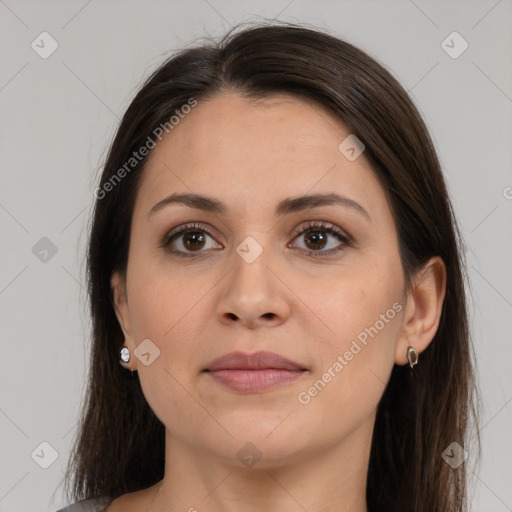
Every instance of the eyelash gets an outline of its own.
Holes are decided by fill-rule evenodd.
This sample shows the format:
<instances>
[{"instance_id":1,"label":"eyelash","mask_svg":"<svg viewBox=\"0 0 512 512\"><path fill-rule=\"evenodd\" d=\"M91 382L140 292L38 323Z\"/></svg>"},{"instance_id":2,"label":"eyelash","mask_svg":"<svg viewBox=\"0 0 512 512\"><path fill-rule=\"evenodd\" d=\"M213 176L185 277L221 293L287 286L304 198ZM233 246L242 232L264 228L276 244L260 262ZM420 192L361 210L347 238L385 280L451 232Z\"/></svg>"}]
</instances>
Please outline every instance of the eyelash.
<instances>
[{"instance_id":1,"label":"eyelash","mask_svg":"<svg viewBox=\"0 0 512 512\"><path fill-rule=\"evenodd\" d=\"M341 246L327 251L318 251L302 249L310 253L311 257L328 257L341 251L346 247L351 247L353 241L351 237L332 224L323 222L310 221L304 229L298 227L293 233L295 239L310 231L324 231L337 237L342 242ZM199 251L186 253L170 248L170 243L180 236L190 232L204 232L214 239L214 235L203 225L195 223L183 225L178 231L172 231L165 236L160 246L172 254L181 257L197 257L200 253L206 251Z\"/></svg>"}]
</instances>

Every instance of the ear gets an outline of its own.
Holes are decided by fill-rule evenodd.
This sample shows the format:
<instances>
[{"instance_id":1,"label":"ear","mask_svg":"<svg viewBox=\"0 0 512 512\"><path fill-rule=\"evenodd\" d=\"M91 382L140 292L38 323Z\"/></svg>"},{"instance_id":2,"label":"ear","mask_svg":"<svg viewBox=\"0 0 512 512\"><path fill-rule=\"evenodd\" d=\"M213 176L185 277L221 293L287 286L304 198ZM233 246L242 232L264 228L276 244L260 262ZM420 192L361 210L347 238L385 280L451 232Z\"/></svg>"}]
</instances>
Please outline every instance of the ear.
<instances>
[{"instance_id":1,"label":"ear","mask_svg":"<svg viewBox=\"0 0 512 512\"><path fill-rule=\"evenodd\" d=\"M118 272L114 272L111 277L111 281L110 281L113 298L115 312L125 338L125 344L129 349L132 355L136 347L135 341L133 338L131 329L130 314L127 297L125 278Z\"/></svg>"},{"instance_id":2,"label":"ear","mask_svg":"<svg viewBox=\"0 0 512 512\"><path fill-rule=\"evenodd\" d=\"M407 354L407 347L412 345L419 354L426 349L435 336L439 325L446 287L446 268L443 261L438 255L429 260L426 264L414 277L411 289L407 297L401 333L396 347L395 364L404 365L408 363Z\"/></svg>"}]
</instances>

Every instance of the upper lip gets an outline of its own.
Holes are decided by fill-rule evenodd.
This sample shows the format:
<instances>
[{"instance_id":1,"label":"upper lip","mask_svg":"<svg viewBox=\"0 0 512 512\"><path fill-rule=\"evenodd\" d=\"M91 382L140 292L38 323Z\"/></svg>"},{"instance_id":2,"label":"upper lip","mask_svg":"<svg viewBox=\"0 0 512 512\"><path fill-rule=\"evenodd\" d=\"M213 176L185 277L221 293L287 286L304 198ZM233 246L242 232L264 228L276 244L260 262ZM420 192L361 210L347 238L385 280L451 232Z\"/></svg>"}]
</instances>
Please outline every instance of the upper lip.
<instances>
[{"instance_id":1,"label":"upper lip","mask_svg":"<svg viewBox=\"0 0 512 512\"><path fill-rule=\"evenodd\" d=\"M297 371L306 369L301 365L276 353L267 351L260 351L253 353L247 353L236 351L224 355L210 362L205 371L230 370L250 370L273 369L280 369Z\"/></svg>"}]
</instances>

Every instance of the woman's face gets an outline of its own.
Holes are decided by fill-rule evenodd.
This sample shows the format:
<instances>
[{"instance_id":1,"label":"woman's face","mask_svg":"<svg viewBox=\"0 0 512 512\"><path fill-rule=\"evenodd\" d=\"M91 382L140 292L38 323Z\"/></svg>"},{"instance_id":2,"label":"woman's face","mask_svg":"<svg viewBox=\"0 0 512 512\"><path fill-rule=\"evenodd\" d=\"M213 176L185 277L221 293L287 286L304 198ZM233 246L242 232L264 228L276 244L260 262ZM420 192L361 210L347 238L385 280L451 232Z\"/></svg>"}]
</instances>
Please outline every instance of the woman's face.
<instances>
[{"instance_id":1,"label":"woman's face","mask_svg":"<svg viewBox=\"0 0 512 512\"><path fill-rule=\"evenodd\" d=\"M166 427L168 441L241 466L259 458L258 467L277 465L344 447L348 454L354 439L370 439L375 411L399 352L404 351L404 282L394 222L385 194L362 154L350 150L350 133L329 111L285 94L255 102L231 92L198 103L152 151L140 185L133 214L126 283L114 276L112 285L118 292L125 286L127 302L118 294L117 312L148 404ZM298 364L285 370L279 362L263 362L259 371L234 362L234 368L214 371L212 360L235 351L247 354L269 350ZM169 202L154 206L174 194L191 194L207 197L208 201ZM314 195L328 196L334 194L341 196L340 202L307 199ZM189 233L169 237L169 233L190 224ZM220 203L222 211L197 207Z\"/></svg>"}]
</instances>

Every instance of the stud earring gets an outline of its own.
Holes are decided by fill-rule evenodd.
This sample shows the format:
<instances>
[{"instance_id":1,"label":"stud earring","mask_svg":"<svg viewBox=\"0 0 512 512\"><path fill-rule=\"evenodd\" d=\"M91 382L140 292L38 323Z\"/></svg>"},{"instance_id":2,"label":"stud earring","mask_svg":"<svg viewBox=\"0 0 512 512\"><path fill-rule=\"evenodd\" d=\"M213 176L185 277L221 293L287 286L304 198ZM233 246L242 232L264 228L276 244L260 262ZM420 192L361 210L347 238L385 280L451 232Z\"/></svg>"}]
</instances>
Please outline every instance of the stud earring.
<instances>
[{"instance_id":1,"label":"stud earring","mask_svg":"<svg viewBox=\"0 0 512 512\"><path fill-rule=\"evenodd\" d=\"M128 364L130 360L130 352L128 348L127 347L123 347L120 351L120 357L119 362L122 367L126 369L130 370Z\"/></svg>"},{"instance_id":2,"label":"stud earring","mask_svg":"<svg viewBox=\"0 0 512 512\"><path fill-rule=\"evenodd\" d=\"M409 363L410 367L412 368L418 363L419 355L417 351L411 346L408 346L407 351L407 356Z\"/></svg>"}]
</instances>

